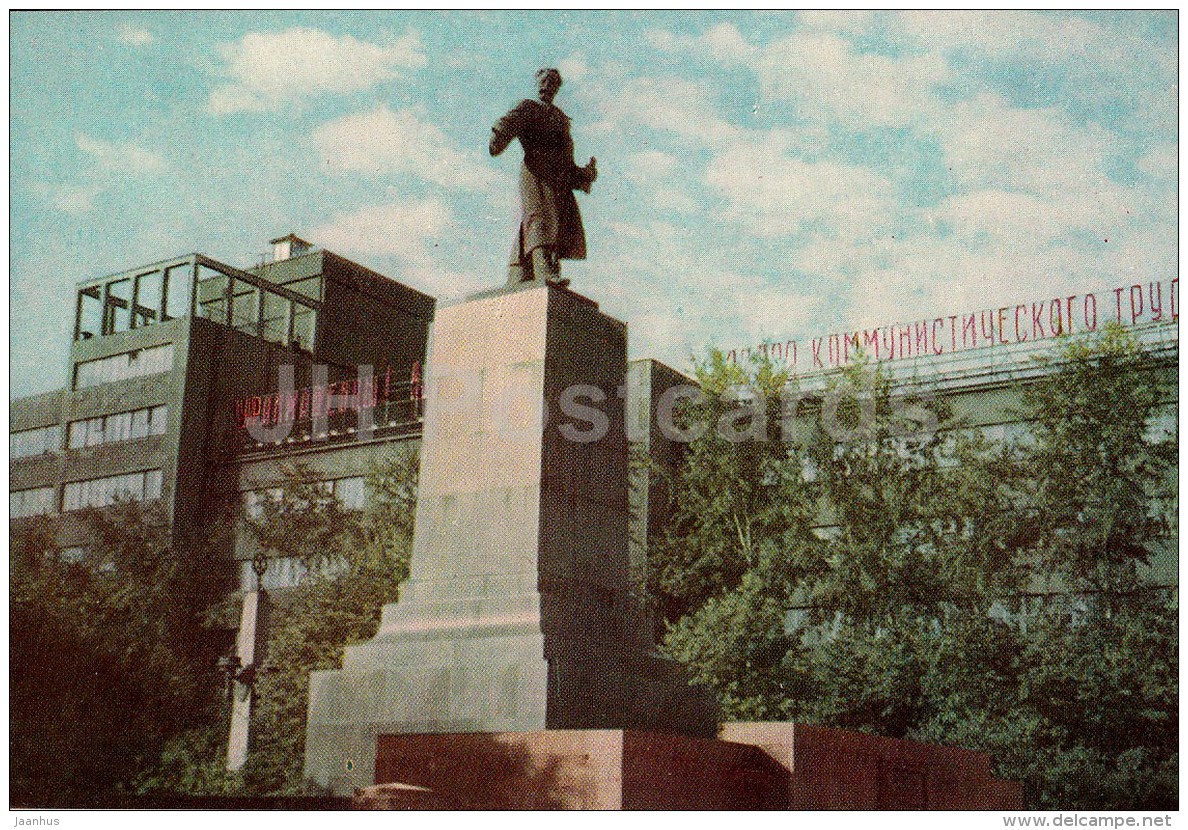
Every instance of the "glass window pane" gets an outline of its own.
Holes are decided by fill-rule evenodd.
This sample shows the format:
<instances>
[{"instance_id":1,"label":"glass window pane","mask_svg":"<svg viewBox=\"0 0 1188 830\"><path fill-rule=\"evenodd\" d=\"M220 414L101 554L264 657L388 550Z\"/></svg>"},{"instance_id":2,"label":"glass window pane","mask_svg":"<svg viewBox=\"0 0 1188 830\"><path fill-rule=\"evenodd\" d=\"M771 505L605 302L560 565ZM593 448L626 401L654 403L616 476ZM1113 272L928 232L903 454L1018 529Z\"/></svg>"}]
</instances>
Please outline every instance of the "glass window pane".
<instances>
[{"instance_id":1,"label":"glass window pane","mask_svg":"<svg viewBox=\"0 0 1188 830\"><path fill-rule=\"evenodd\" d=\"M223 299L217 299L199 303L199 316L222 324L226 324L227 314L227 302Z\"/></svg>"},{"instance_id":2,"label":"glass window pane","mask_svg":"<svg viewBox=\"0 0 1188 830\"><path fill-rule=\"evenodd\" d=\"M135 328L153 324L160 319L161 308L163 297L162 290L163 272L155 271L138 275L135 280L134 310L132 323Z\"/></svg>"},{"instance_id":3,"label":"glass window pane","mask_svg":"<svg viewBox=\"0 0 1188 830\"><path fill-rule=\"evenodd\" d=\"M102 316L101 286L94 286L80 290L78 295L77 318L77 339L88 339L102 334Z\"/></svg>"},{"instance_id":4,"label":"glass window pane","mask_svg":"<svg viewBox=\"0 0 1188 830\"><path fill-rule=\"evenodd\" d=\"M188 315L189 309L192 268L189 262L166 269L166 302L164 319L171 319Z\"/></svg>"},{"instance_id":5,"label":"glass window pane","mask_svg":"<svg viewBox=\"0 0 1188 830\"><path fill-rule=\"evenodd\" d=\"M319 301L322 299L322 278L320 275L283 284L285 288L304 295Z\"/></svg>"},{"instance_id":6,"label":"glass window pane","mask_svg":"<svg viewBox=\"0 0 1188 830\"><path fill-rule=\"evenodd\" d=\"M363 477L354 477L335 481L335 494L344 508L354 510L363 509L365 501L365 481Z\"/></svg>"},{"instance_id":7,"label":"glass window pane","mask_svg":"<svg viewBox=\"0 0 1188 830\"><path fill-rule=\"evenodd\" d=\"M85 444L85 440L87 432L86 421L76 421L69 424L69 445L70 449L81 449Z\"/></svg>"},{"instance_id":8,"label":"glass window pane","mask_svg":"<svg viewBox=\"0 0 1188 830\"><path fill-rule=\"evenodd\" d=\"M258 298L259 290L252 284L237 280L233 284L232 313L232 324L236 329L255 335L258 329Z\"/></svg>"},{"instance_id":9,"label":"glass window pane","mask_svg":"<svg viewBox=\"0 0 1188 830\"><path fill-rule=\"evenodd\" d=\"M59 561L66 564L78 564L84 561L86 557L86 548L77 546L64 548L59 551Z\"/></svg>"},{"instance_id":10,"label":"glass window pane","mask_svg":"<svg viewBox=\"0 0 1188 830\"><path fill-rule=\"evenodd\" d=\"M151 500L160 498L162 494L162 470L151 470L144 474L145 475L144 496L145 500Z\"/></svg>"},{"instance_id":11,"label":"glass window pane","mask_svg":"<svg viewBox=\"0 0 1188 830\"><path fill-rule=\"evenodd\" d=\"M113 281L107 284L104 303L104 334L126 331L131 327L131 291L132 287L130 278Z\"/></svg>"},{"instance_id":12,"label":"glass window pane","mask_svg":"<svg viewBox=\"0 0 1188 830\"><path fill-rule=\"evenodd\" d=\"M163 435L166 431L168 416L166 406L158 406L150 409L150 426L149 431L151 435Z\"/></svg>"},{"instance_id":13,"label":"glass window pane","mask_svg":"<svg viewBox=\"0 0 1188 830\"><path fill-rule=\"evenodd\" d=\"M316 320L316 314L313 309L299 304L294 304L293 339L293 345L311 352L313 348Z\"/></svg>"},{"instance_id":14,"label":"glass window pane","mask_svg":"<svg viewBox=\"0 0 1188 830\"><path fill-rule=\"evenodd\" d=\"M288 344L289 317L291 301L270 292L263 292L263 318L260 336L269 341L284 344Z\"/></svg>"},{"instance_id":15,"label":"glass window pane","mask_svg":"<svg viewBox=\"0 0 1188 830\"><path fill-rule=\"evenodd\" d=\"M130 438L135 439L146 437L149 434L148 429L148 410L140 410L131 414Z\"/></svg>"}]
</instances>

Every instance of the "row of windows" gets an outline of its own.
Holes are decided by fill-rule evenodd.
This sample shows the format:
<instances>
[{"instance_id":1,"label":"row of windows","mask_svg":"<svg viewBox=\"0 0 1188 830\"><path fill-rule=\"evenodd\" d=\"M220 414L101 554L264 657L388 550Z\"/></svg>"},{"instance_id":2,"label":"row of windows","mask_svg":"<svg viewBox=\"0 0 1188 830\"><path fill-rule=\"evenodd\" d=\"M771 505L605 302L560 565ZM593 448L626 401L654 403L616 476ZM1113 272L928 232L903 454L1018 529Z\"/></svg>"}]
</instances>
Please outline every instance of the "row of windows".
<instances>
[{"instance_id":1,"label":"row of windows","mask_svg":"<svg viewBox=\"0 0 1188 830\"><path fill-rule=\"evenodd\" d=\"M299 559L292 557L269 558L260 586L266 590L287 588L298 585L308 576L308 570ZM251 561L241 561L239 579L241 591L255 591L257 587L256 575ZM325 576L332 576L346 568L345 562L323 564L319 569Z\"/></svg>"},{"instance_id":2,"label":"row of windows","mask_svg":"<svg viewBox=\"0 0 1188 830\"><path fill-rule=\"evenodd\" d=\"M316 482L315 486L326 495L335 497L344 509L353 510L362 510L366 502L366 493L365 478L361 476ZM248 516L254 519L259 519L263 516L265 504L270 502L276 503L281 500L284 491L279 487L274 487L244 492L243 497L244 508Z\"/></svg>"},{"instance_id":3,"label":"row of windows","mask_svg":"<svg viewBox=\"0 0 1188 830\"><path fill-rule=\"evenodd\" d=\"M164 270L153 270L131 277L116 278L100 285L89 286L79 291L76 312L76 340L88 339L142 327L188 314L193 263L189 260L173 265Z\"/></svg>"},{"instance_id":4,"label":"row of windows","mask_svg":"<svg viewBox=\"0 0 1188 830\"><path fill-rule=\"evenodd\" d=\"M56 487L43 487L39 488L10 492L10 519L22 518L53 513L56 507Z\"/></svg>"},{"instance_id":5,"label":"row of windows","mask_svg":"<svg viewBox=\"0 0 1188 830\"><path fill-rule=\"evenodd\" d=\"M10 459L31 457L58 452L61 446L61 428L57 425L10 433Z\"/></svg>"},{"instance_id":6,"label":"row of windows","mask_svg":"<svg viewBox=\"0 0 1188 830\"><path fill-rule=\"evenodd\" d=\"M288 298L245 280L232 278L208 269L200 269L199 279L197 315L231 327L242 332L284 345L290 345L308 350L312 349L316 327L316 311L314 307ZM314 290L312 284L306 291ZM320 295L320 279L317 289Z\"/></svg>"},{"instance_id":7,"label":"row of windows","mask_svg":"<svg viewBox=\"0 0 1188 830\"><path fill-rule=\"evenodd\" d=\"M78 364L75 372L74 389L83 389L117 381L164 372L172 369L173 361L173 344L165 344L160 346L136 350Z\"/></svg>"},{"instance_id":8,"label":"row of windows","mask_svg":"<svg viewBox=\"0 0 1188 830\"><path fill-rule=\"evenodd\" d=\"M119 413L73 422L69 426L69 448L74 449L137 439L153 435L165 434L168 415L167 407L162 405L132 411Z\"/></svg>"},{"instance_id":9,"label":"row of windows","mask_svg":"<svg viewBox=\"0 0 1188 830\"><path fill-rule=\"evenodd\" d=\"M148 501L160 498L162 490L162 477L161 470L157 469L84 481L68 483L64 486L62 512L82 509L88 507L106 507L120 500Z\"/></svg>"}]
</instances>

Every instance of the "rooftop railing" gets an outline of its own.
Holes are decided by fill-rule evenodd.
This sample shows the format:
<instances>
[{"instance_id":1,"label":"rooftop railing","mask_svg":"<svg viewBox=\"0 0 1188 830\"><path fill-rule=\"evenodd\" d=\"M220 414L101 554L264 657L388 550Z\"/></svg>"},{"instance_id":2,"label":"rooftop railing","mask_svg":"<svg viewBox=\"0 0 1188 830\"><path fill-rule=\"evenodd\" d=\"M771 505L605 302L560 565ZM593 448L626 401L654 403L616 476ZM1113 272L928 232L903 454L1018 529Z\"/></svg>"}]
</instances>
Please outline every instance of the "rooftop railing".
<instances>
[{"instance_id":1,"label":"rooftop railing","mask_svg":"<svg viewBox=\"0 0 1188 830\"><path fill-rule=\"evenodd\" d=\"M269 341L309 351L313 348L320 302L303 294L272 283L262 277L213 260L199 253L161 261L100 279L81 282L77 290L75 340L83 340L141 328L191 315L204 318Z\"/></svg>"}]
</instances>

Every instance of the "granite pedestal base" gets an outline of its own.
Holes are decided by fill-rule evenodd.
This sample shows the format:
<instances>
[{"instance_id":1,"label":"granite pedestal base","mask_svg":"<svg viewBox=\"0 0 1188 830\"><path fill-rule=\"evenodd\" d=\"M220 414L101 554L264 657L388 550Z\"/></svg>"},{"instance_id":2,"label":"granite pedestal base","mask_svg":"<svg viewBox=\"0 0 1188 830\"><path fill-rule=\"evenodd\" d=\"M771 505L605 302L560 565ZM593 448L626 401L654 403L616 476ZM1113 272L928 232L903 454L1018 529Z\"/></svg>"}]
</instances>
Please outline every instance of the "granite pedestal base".
<instances>
[{"instance_id":1,"label":"granite pedestal base","mask_svg":"<svg viewBox=\"0 0 1188 830\"><path fill-rule=\"evenodd\" d=\"M401 587L400 602L385 607L374 639L346 648L341 670L311 674L304 774L316 784L345 794L372 782L377 734L529 732L553 729L635 729L712 736L717 729L715 701L703 690L690 688L676 664L656 656L630 577L628 542L628 460L622 389L626 381L626 327L575 293L539 284L491 292L436 311L427 364L426 408L410 579Z\"/></svg>"},{"instance_id":2,"label":"granite pedestal base","mask_svg":"<svg viewBox=\"0 0 1188 830\"><path fill-rule=\"evenodd\" d=\"M984 753L787 723L727 723L719 740L628 730L560 730L495 734L384 735L377 740L376 786L358 791L353 806L366 809L1022 809L1021 785L994 778Z\"/></svg>"}]
</instances>

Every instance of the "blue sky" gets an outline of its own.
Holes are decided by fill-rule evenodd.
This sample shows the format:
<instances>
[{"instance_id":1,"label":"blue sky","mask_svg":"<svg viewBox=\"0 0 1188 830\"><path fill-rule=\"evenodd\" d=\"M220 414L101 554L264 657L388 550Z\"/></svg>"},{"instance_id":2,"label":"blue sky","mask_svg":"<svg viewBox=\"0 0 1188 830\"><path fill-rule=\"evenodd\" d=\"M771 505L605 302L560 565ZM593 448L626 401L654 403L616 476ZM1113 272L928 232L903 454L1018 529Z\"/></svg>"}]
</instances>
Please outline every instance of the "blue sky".
<instances>
[{"instance_id":1,"label":"blue sky","mask_svg":"<svg viewBox=\"0 0 1188 830\"><path fill-rule=\"evenodd\" d=\"M290 231L444 300L502 283L516 220L518 147L493 160L485 152L491 123L522 98L532 96L534 69L557 65L566 80L556 102L572 117L578 161L597 156L600 175L591 195L580 194L590 259L563 265L574 287L629 324L632 357L652 356L682 368L708 345L734 346L937 316L1175 276L1177 265L1177 13L1062 13L261 12L28 12L11 14L10 137L11 395L32 394L64 385L74 283L193 250L240 267L258 262L270 238Z\"/></svg>"}]
</instances>

